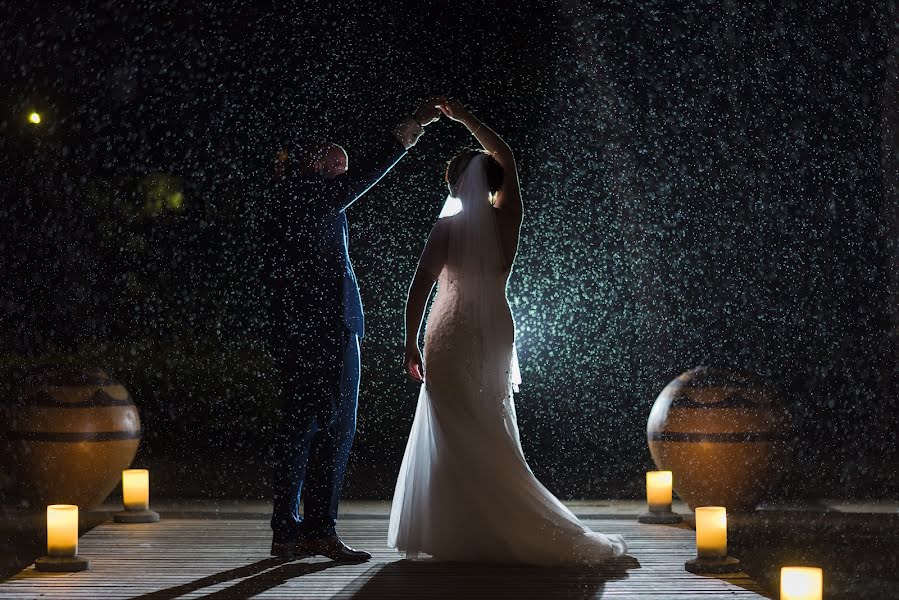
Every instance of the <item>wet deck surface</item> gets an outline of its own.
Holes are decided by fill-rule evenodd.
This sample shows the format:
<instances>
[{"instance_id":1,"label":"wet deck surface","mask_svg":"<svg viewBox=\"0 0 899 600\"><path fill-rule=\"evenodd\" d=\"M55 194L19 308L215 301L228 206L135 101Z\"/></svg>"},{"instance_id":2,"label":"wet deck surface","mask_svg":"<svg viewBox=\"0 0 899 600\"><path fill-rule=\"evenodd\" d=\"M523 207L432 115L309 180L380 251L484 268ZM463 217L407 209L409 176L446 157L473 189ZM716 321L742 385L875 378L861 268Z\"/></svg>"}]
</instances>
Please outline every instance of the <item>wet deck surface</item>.
<instances>
[{"instance_id":1,"label":"wet deck surface","mask_svg":"<svg viewBox=\"0 0 899 600\"><path fill-rule=\"evenodd\" d=\"M349 544L372 551L372 562L340 566L325 559L290 561L269 557L270 531L267 520L251 513L220 518L165 518L158 524L128 525L104 523L80 538L79 554L92 561L92 569L82 573L46 574L29 567L0 584L0 598L32 599L193 598L229 599L254 598L399 600L412 599L486 599L617 598L667 600L685 599L766 598L760 586L744 574L722 578L691 575L683 569L684 561L694 556L694 532L688 528L637 524L632 518L586 518L585 523L595 530L624 535L630 547L630 556L591 569L560 569L404 561L396 552L386 547L387 520L383 514L363 511L341 517L340 531Z\"/></svg>"}]
</instances>

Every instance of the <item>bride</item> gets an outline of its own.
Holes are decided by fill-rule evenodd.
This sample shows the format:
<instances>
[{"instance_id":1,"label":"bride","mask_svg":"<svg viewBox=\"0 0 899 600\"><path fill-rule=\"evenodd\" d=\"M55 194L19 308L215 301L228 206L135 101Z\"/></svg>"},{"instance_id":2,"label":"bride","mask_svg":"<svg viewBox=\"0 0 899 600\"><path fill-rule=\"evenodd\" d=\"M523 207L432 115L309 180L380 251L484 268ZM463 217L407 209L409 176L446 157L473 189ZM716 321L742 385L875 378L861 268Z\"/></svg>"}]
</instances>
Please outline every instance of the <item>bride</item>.
<instances>
[{"instance_id":1,"label":"bride","mask_svg":"<svg viewBox=\"0 0 899 600\"><path fill-rule=\"evenodd\" d=\"M388 544L412 558L424 553L440 560L548 565L591 564L626 553L626 544L620 536L591 532L535 478L527 463L520 443L512 394L520 380L514 343L514 325L505 290L518 246L523 211L515 162L509 146L465 109L457 99L439 105L444 115L465 125L485 150L462 152L449 163L445 176L451 193L425 245L409 293L406 310L405 370L422 384L415 416L396 486L390 517ZM439 290L427 320L423 361L417 342L421 320L435 280Z\"/></svg>"}]
</instances>

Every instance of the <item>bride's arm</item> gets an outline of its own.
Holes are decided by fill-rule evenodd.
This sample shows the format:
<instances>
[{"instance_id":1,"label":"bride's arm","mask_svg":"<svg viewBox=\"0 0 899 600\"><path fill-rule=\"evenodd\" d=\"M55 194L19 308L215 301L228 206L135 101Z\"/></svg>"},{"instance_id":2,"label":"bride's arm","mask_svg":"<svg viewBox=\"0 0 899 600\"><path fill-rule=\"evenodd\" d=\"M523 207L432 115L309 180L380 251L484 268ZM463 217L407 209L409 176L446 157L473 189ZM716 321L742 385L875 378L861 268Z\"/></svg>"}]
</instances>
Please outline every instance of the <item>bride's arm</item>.
<instances>
[{"instance_id":1,"label":"bride's arm","mask_svg":"<svg viewBox=\"0 0 899 600\"><path fill-rule=\"evenodd\" d=\"M419 267L416 272L408 293L405 314L405 337L404 364L408 375L414 380L423 381L424 375L421 353L418 345L418 341L421 324L426 306L435 282L430 276Z\"/></svg>"},{"instance_id":2,"label":"bride's arm","mask_svg":"<svg viewBox=\"0 0 899 600\"><path fill-rule=\"evenodd\" d=\"M490 128L482 123L462 106L458 100L452 99L440 105L441 110L451 119L461 122L474 136L485 150L492 155L503 168L504 174L502 186L496 198L495 208L506 215L515 217L520 221L523 214L523 206L516 163L511 149L507 143L503 140Z\"/></svg>"},{"instance_id":3,"label":"bride's arm","mask_svg":"<svg viewBox=\"0 0 899 600\"><path fill-rule=\"evenodd\" d=\"M405 312L405 351L404 364L408 375L415 380L423 381L424 373L418 342L421 325L427 303L437 278L446 260L446 248L445 221L439 221L433 228L421 256L408 293Z\"/></svg>"}]
</instances>

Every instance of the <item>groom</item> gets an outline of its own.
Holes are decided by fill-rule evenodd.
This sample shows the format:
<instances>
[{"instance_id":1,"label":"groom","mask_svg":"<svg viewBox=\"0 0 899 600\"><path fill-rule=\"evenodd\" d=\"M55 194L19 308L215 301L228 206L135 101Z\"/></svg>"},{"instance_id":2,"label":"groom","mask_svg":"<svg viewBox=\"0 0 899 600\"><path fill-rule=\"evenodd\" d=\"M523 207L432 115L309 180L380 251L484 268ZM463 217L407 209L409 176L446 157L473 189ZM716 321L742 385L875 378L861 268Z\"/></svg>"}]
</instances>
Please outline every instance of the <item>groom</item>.
<instances>
[{"instance_id":1,"label":"groom","mask_svg":"<svg viewBox=\"0 0 899 600\"><path fill-rule=\"evenodd\" d=\"M424 127L438 119L440 98L430 98L383 139L377 149L351 169L345 149L333 143L312 144L292 156L283 150L279 153L267 208L266 242L269 251L266 278L272 291L271 350L282 381L279 430L275 435L273 470L272 556L288 557L322 555L337 561L367 561L371 554L348 547L337 535L335 529L339 497L355 430L360 370L360 341L364 332L363 314L358 286L348 253L348 225L345 210L376 184L416 143ZM301 493L304 501L304 516L298 512Z\"/></svg>"}]
</instances>

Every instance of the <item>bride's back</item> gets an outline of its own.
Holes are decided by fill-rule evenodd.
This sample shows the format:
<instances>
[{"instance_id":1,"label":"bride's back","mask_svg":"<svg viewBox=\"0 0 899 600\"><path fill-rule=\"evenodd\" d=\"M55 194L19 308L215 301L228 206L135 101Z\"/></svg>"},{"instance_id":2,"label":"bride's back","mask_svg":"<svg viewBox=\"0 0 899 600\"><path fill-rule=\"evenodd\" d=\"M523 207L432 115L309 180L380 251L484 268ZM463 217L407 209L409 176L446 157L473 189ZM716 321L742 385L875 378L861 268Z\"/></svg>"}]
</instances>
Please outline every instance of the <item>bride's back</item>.
<instances>
[{"instance_id":1,"label":"bride's back","mask_svg":"<svg viewBox=\"0 0 899 600\"><path fill-rule=\"evenodd\" d=\"M453 279L482 277L507 279L511 268L505 259L502 245L494 214L489 217L493 223L487 223L476 233L481 238L476 241L471 239L471 233L465 229L472 226L462 218L460 214L442 219L439 223L446 238L444 264L446 273ZM467 247L474 243L475 247ZM489 212L495 212L493 208Z\"/></svg>"},{"instance_id":2,"label":"bride's back","mask_svg":"<svg viewBox=\"0 0 899 600\"><path fill-rule=\"evenodd\" d=\"M474 225L460 214L442 219L438 224L439 234L444 237L445 260L439 274L437 294L428 317L425 340L426 360L430 359L432 366L446 362L467 361L484 362L487 355L500 360L499 370L503 372L508 365L514 339L514 322L506 295L506 285L511 272L504 262L493 215L486 213L481 216L486 218ZM444 359L436 359L436 355L443 355ZM452 358L442 352L448 350ZM495 210L488 206L490 213Z\"/></svg>"}]
</instances>

